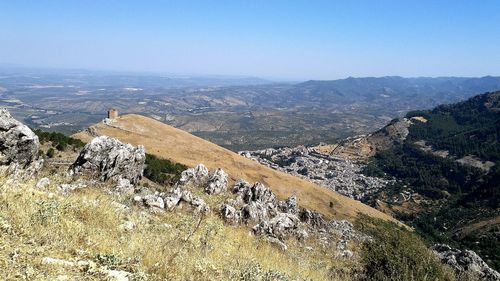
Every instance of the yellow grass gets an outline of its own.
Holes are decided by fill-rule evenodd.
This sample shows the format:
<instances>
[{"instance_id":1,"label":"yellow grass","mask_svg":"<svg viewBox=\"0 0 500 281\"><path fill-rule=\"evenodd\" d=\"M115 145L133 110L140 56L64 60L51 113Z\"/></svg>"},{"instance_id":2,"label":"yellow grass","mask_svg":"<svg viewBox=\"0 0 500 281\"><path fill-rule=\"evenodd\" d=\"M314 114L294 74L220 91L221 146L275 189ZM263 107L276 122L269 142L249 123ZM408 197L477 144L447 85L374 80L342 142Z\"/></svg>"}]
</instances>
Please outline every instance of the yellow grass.
<instances>
[{"instance_id":1,"label":"yellow grass","mask_svg":"<svg viewBox=\"0 0 500 281\"><path fill-rule=\"evenodd\" d=\"M151 213L140 207L133 206L127 210L118 209L116 202L130 202L130 198L109 194L105 185L98 185L67 194L61 194L56 191L57 183L66 181L59 176L53 176L48 190L38 190L33 187L37 181L11 185L0 178L0 280L55 280L64 276L71 280L106 280L99 268L103 266L135 273L135 280L263 280L264 276L283 274L289 278L280 280L346 280L344 275L357 265L356 259L344 260L334 255L335 251L329 248L323 249L313 242L300 246L296 240L289 241L289 251L283 252L268 243L249 235L249 228L227 226L213 213L202 219L199 228L195 227L201 218L186 210L171 212ZM44 256L72 261L91 261L91 266L69 267L42 264ZM126 221L135 223L133 230L125 231L119 227ZM314 250L309 250L304 246L311 246Z\"/></svg>"},{"instance_id":2,"label":"yellow grass","mask_svg":"<svg viewBox=\"0 0 500 281\"><path fill-rule=\"evenodd\" d=\"M211 169L222 168L235 180L241 178L251 182L259 181L269 187L282 199L292 195L297 195L301 206L319 211L328 217L353 219L359 214L365 214L372 217L395 221L392 217L359 202L312 183L273 169L266 167L224 148L183 131L160 122L143 116L131 114L122 116L116 119L114 124L110 126L100 123L93 126L99 134L114 137L124 142L136 145L144 145L148 153L190 166L202 163ZM92 137L85 132L79 132L75 137L88 142Z\"/></svg>"}]
</instances>

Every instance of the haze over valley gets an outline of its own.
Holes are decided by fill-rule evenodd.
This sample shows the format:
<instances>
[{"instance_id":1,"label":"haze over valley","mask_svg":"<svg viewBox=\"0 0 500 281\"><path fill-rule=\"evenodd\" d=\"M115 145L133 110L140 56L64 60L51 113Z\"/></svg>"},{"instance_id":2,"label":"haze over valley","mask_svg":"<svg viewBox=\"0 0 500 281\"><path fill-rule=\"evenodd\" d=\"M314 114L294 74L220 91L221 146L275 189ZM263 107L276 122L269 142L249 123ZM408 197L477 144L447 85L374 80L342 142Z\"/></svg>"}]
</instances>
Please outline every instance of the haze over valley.
<instances>
[{"instance_id":1,"label":"haze over valley","mask_svg":"<svg viewBox=\"0 0 500 281\"><path fill-rule=\"evenodd\" d=\"M104 119L109 108L117 108L121 114L132 113L145 115L187 131L235 151L284 146L311 145L323 142L329 143L347 137L368 133L382 127L391 119L403 116L408 111L419 109L429 109L437 105L464 100L473 95L500 88L500 77L462 78L458 77L426 78L383 77L377 78L351 78L337 80L284 83L249 77L175 77L132 74L100 73L85 71L14 70L4 69L0 73L0 105L7 106L14 115L33 127L65 133L74 133Z\"/></svg>"}]
</instances>

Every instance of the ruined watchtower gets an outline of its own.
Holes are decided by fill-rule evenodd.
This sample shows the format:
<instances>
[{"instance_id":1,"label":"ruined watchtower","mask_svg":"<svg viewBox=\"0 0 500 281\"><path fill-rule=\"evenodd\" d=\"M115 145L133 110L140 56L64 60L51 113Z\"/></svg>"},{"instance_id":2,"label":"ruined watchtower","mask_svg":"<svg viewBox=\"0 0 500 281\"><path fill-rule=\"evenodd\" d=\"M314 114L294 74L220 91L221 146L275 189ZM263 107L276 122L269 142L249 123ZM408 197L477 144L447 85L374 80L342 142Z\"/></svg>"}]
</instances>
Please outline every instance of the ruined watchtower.
<instances>
[{"instance_id":1,"label":"ruined watchtower","mask_svg":"<svg viewBox=\"0 0 500 281\"><path fill-rule=\"evenodd\" d=\"M108 112L108 119L116 119L118 116L118 110L116 109L110 109Z\"/></svg>"}]
</instances>

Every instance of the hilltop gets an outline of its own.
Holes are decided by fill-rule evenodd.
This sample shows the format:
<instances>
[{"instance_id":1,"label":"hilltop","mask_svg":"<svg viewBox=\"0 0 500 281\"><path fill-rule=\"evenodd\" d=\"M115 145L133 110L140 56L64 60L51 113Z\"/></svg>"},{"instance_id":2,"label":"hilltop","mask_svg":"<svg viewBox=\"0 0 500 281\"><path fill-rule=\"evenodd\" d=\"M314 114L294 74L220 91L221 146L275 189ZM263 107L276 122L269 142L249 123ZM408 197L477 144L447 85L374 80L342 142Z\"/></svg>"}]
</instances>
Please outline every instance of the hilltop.
<instances>
[{"instance_id":1,"label":"hilltop","mask_svg":"<svg viewBox=\"0 0 500 281\"><path fill-rule=\"evenodd\" d=\"M73 136L86 142L96 135L107 135L118 139L124 142L136 145L144 145L148 153L189 166L194 166L201 162L211 169L222 168L231 176L233 181L243 179L252 182L258 181L271 188L282 200L294 194L299 198L299 205L321 212L329 217L346 218L354 218L361 214L386 220L396 221L393 218L368 206L302 179L266 167L219 146L183 131L147 117L130 114L92 126L88 129Z\"/></svg>"}]
</instances>

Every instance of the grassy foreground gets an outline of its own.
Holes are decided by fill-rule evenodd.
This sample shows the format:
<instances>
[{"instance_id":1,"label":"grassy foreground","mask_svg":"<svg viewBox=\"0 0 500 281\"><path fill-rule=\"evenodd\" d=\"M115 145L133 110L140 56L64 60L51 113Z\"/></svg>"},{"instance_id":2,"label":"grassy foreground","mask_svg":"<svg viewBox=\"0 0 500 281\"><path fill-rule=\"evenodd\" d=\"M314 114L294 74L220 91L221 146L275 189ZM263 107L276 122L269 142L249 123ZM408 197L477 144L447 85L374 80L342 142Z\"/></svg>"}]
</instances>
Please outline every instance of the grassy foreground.
<instances>
[{"instance_id":1,"label":"grassy foreground","mask_svg":"<svg viewBox=\"0 0 500 281\"><path fill-rule=\"evenodd\" d=\"M335 251L322 248L310 241L306 246L290 239L288 251L284 252L266 242L249 234L249 228L226 226L215 212L203 218L186 210L171 212L152 213L140 207L132 206L126 208L118 202L131 202L125 196L110 193L107 186L99 184L67 194L58 193L56 185L63 182L61 177L53 176L49 187L43 190L35 188L36 180L20 184L11 184L0 178L0 280L106 280L107 276L102 269L124 270L133 273L130 280L346 280L348 274L357 267L356 258L347 260L335 256ZM47 264L42 261L47 257L78 263L76 266ZM209 204L222 198L205 198Z\"/></svg>"}]
</instances>

